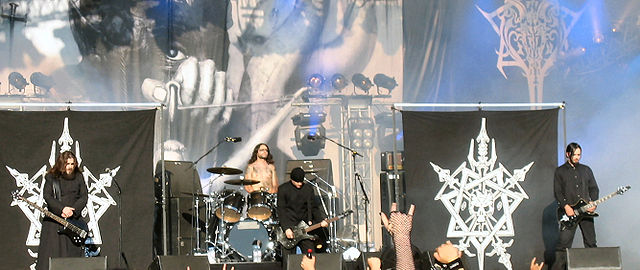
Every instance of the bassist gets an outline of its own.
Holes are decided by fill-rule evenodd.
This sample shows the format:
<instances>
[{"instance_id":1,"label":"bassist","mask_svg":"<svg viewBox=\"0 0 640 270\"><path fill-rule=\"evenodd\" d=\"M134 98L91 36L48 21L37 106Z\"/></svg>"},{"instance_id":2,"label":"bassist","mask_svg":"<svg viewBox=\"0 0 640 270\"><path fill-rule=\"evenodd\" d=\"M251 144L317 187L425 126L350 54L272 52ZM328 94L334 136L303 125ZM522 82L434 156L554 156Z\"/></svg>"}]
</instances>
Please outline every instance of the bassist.
<instances>
[{"instance_id":1,"label":"bassist","mask_svg":"<svg viewBox=\"0 0 640 270\"><path fill-rule=\"evenodd\" d=\"M576 215L572 206L581 200L588 203L598 198L599 194L599 189L591 168L586 165L579 163L581 158L582 150L579 144L572 142L566 147L565 156L567 161L555 170L554 179L554 194L561 212L570 217ZM564 269L566 257L566 249L571 247L577 226L560 230L558 242L556 246L556 262L553 269ZM582 233L583 237L584 246L588 248L596 247L596 237L594 225L594 219L591 217L583 217L578 224ZM593 213L596 207L594 206L586 211Z\"/></svg>"},{"instance_id":2,"label":"bassist","mask_svg":"<svg viewBox=\"0 0 640 270\"><path fill-rule=\"evenodd\" d=\"M47 173L45 177L45 184L43 190L43 196L50 212L63 218L68 219L81 219L81 212L86 205L88 198L88 193L82 173L78 167L76 155L69 151L65 151L58 156L54 165ZM36 266L36 270L48 270L49 257L81 257L83 254L81 247L75 245L67 235L58 233L64 227L49 217L45 216L42 221L42 227L38 252L38 258Z\"/></svg>"},{"instance_id":3,"label":"bassist","mask_svg":"<svg viewBox=\"0 0 640 270\"><path fill-rule=\"evenodd\" d=\"M326 228L328 224L325 216L316 202L313 188L309 185L304 184L304 180L305 173L302 168L298 167L292 170L290 176L291 180L280 185L278 192L278 204L277 211L281 227L287 238L292 239L295 237L292 229L302 221L306 222L307 224L311 225L311 221L322 219L321 226ZM301 241L297 244L304 253L309 249L315 250L313 241L306 239ZM283 259L286 263L286 256L296 252L296 246L290 249L282 248L282 253Z\"/></svg>"}]
</instances>

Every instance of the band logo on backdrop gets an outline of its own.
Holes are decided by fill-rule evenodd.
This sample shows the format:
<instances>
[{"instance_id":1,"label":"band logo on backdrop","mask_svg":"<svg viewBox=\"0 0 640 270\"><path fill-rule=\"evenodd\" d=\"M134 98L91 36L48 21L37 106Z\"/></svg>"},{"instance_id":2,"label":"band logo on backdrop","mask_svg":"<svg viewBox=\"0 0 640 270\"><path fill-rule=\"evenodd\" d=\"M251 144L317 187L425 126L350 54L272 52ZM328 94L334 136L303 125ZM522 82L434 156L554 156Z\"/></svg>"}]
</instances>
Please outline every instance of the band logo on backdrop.
<instances>
[{"instance_id":1,"label":"band logo on backdrop","mask_svg":"<svg viewBox=\"0 0 640 270\"><path fill-rule=\"evenodd\" d=\"M83 177L88 190L88 200L86 206L81 213L83 218L87 220L87 224L92 237L88 240L91 244L102 245L102 239L99 224L99 220L112 205L116 205L115 201L105 188L110 186L120 167L120 165L112 169L108 168L103 169L104 173L99 173L97 178L90 168L83 166ZM18 188L18 195L42 207L44 203L43 192L48 165L44 164L31 178L28 173L21 172L17 169L5 166L14 179ZM10 206L18 206L22 211L30 222L30 226L26 242L28 252L31 257L37 258L38 253L33 251L30 247L38 247L40 239L42 213L37 209L33 209L25 202L13 200ZM57 140L52 142L51 151L48 162L50 167L54 166L58 153L72 150L72 145L75 146L75 152L78 162L78 166L82 166L82 160L79 142L73 140L69 129L68 118L65 118L61 135ZM34 263L31 268L35 267Z\"/></svg>"},{"instance_id":2,"label":"band logo on backdrop","mask_svg":"<svg viewBox=\"0 0 640 270\"><path fill-rule=\"evenodd\" d=\"M512 173L500 163L496 163L498 159L495 139L489 138L486 129L486 118L481 119L481 128L477 137L470 142L467 159L453 173L448 169L444 169L434 163L430 162L442 185L434 200L440 200L451 216L447 231L447 238L461 238L456 245L470 257L478 257L479 270L484 268L485 256L491 257L498 256L498 262L502 264L508 269L512 269L511 256L507 249L513 244L513 239L508 239L515 235L512 215L522 201L530 198L519 184L525 180L527 173L535 162L531 162L520 169L515 169ZM490 245L492 250L486 251Z\"/></svg>"}]
</instances>

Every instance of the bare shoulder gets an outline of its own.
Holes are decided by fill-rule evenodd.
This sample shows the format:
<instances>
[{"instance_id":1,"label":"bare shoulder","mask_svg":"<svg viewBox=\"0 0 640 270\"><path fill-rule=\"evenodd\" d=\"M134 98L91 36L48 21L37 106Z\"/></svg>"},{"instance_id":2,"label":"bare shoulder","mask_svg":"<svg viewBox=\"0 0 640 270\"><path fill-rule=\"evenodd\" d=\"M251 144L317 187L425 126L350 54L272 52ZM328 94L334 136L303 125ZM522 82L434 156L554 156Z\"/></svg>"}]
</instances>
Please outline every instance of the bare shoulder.
<instances>
[{"instance_id":1,"label":"bare shoulder","mask_svg":"<svg viewBox=\"0 0 640 270\"><path fill-rule=\"evenodd\" d=\"M268 167L269 169L275 171L275 165L273 164L269 164Z\"/></svg>"}]
</instances>

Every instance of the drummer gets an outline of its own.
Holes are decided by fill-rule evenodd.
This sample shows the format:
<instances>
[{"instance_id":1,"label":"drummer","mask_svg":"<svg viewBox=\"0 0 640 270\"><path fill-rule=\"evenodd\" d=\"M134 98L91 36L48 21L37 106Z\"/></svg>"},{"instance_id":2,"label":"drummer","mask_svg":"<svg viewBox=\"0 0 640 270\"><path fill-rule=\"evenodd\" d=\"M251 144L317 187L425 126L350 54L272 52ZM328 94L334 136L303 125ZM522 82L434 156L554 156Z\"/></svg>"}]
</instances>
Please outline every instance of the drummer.
<instances>
[{"instance_id":1,"label":"drummer","mask_svg":"<svg viewBox=\"0 0 640 270\"><path fill-rule=\"evenodd\" d=\"M245 179L250 180L256 180L260 182L253 185L245 185L245 190L249 193L260 191L266 191L273 194L277 193L279 185L272 154L271 154L268 146L265 143L261 143L255 146L247 167L245 171Z\"/></svg>"}]
</instances>

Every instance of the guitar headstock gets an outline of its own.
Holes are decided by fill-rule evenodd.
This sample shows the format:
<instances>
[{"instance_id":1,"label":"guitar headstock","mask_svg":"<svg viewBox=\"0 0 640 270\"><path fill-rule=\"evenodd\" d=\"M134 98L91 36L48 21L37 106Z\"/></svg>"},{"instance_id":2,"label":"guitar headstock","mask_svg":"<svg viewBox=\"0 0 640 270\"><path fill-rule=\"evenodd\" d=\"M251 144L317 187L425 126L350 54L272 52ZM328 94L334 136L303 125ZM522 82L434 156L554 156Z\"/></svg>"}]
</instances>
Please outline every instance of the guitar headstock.
<instances>
[{"instance_id":1,"label":"guitar headstock","mask_svg":"<svg viewBox=\"0 0 640 270\"><path fill-rule=\"evenodd\" d=\"M631 188L628 184L627 186L621 186L618 188L616 193L620 195L621 195L625 192L629 190Z\"/></svg>"},{"instance_id":2,"label":"guitar headstock","mask_svg":"<svg viewBox=\"0 0 640 270\"><path fill-rule=\"evenodd\" d=\"M22 200L26 200L19 194L19 190L15 190L11 192L11 196L14 201Z\"/></svg>"},{"instance_id":3,"label":"guitar headstock","mask_svg":"<svg viewBox=\"0 0 640 270\"><path fill-rule=\"evenodd\" d=\"M348 210L339 215L340 218L343 218L353 213L353 210Z\"/></svg>"}]
</instances>

